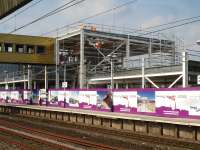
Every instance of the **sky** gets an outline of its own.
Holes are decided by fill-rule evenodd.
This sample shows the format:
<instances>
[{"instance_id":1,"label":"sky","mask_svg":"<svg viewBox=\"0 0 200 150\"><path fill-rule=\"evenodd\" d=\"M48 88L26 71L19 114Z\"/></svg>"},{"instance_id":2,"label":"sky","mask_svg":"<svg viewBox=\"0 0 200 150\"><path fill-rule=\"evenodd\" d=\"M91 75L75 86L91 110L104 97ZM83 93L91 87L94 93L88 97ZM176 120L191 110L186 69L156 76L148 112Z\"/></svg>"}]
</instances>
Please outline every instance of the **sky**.
<instances>
[{"instance_id":1,"label":"sky","mask_svg":"<svg viewBox=\"0 0 200 150\"><path fill-rule=\"evenodd\" d=\"M153 101L155 101L155 92L145 91L146 92L141 91L143 92L138 92L138 96L141 97L145 98L143 97L148 98L148 100Z\"/></svg>"},{"instance_id":2,"label":"sky","mask_svg":"<svg viewBox=\"0 0 200 150\"><path fill-rule=\"evenodd\" d=\"M199 5L200 7L200 0L137 0L137 2L131 4L121 8L85 21L85 23L103 24L108 25L119 26L124 28L143 29L148 27L170 22L179 19L187 18L188 17L199 16L200 14ZM74 22L86 17L97 13L114 7L131 0L85 0L84 2L78 5L65 10L57 14L42 20L23 29L14 33L17 34L40 35L42 34L64 25L67 25ZM64 4L71 0L43 0L23 13L15 17L8 22L2 23L4 21L13 16L20 11L38 1L39 0L34 0L26 6L19 10L15 13L0 21L0 32L4 33L8 33L13 30L23 25ZM186 47L189 47L194 49L198 49L198 46L195 45L195 42L200 39L200 22L188 25L174 29L164 31L165 35L175 36L184 41ZM53 36L51 35L45 35L48 36Z\"/></svg>"}]
</instances>

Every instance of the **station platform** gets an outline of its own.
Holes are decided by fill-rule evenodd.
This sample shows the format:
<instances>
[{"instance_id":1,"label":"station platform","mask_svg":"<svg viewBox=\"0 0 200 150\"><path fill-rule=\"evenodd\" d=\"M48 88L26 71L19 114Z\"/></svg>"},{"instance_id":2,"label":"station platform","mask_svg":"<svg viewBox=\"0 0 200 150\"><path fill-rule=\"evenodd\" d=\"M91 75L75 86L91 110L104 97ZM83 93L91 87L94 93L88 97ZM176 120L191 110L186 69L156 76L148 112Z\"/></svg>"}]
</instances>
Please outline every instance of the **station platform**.
<instances>
[{"instance_id":1,"label":"station platform","mask_svg":"<svg viewBox=\"0 0 200 150\"><path fill-rule=\"evenodd\" d=\"M154 116L150 116L134 114L122 113L110 112L96 111L81 109L69 108L38 106L40 105L20 105L4 104L0 106L0 112L8 114L26 117L30 117L64 122L68 123L79 124L83 125L107 128L113 130L120 130L126 132L131 132L143 134L147 134L151 136L166 137L172 137L170 138L189 140L193 142L200 142L200 120L196 119L182 118L174 118Z\"/></svg>"},{"instance_id":2,"label":"station platform","mask_svg":"<svg viewBox=\"0 0 200 150\"><path fill-rule=\"evenodd\" d=\"M165 123L190 126L195 126L199 127L200 125L200 120L198 119L184 118L168 117L152 116L146 115L142 115L126 113L107 112L103 111L96 111L83 109L73 108L69 108L53 107L47 106L49 107L44 106L34 105L17 105L9 104L5 104L1 106L10 106L20 108L32 109L41 110L52 111L59 112L63 112L77 114L88 115L106 118L113 119L121 119L134 120L151 122L160 123Z\"/></svg>"}]
</instances>

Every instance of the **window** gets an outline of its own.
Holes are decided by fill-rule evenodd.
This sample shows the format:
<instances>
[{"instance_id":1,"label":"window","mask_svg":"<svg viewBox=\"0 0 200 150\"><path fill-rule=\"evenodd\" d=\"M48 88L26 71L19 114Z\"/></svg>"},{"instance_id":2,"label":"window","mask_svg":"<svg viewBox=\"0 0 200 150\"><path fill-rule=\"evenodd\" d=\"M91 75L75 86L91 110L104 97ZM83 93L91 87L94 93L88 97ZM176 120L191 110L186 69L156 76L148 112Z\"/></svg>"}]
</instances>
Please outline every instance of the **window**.
<instances>
[{"instance_id":1,"label":"window","mask_svg":"<svg viewBox=\"0 0 200 150\"><path fill-rule=\"evenodd\" d=\"M45 47L43 46L37 46L37 52L35 53L40 54L44 54L45 52Z\"/></svg>"},{"instance_id":2,"label":"window","mask_svg":"<svg viewBox=\"0 0 200 150\"><path fill-rule=\"evenodd\" d=\"M18 44L16 46L16 52L19 53L23 53L24 51L24 45Z\"/></svg>"},{"instance_id":3,"label":"window","mask_svg":"<svg viewBox=\"0 0 200 150\"><path fill-rule=\"evenodd\" d=\"M27 45L27 53L32 54L30 53L34 53L34 46L32 45Z\"/></svg>"},{"instance_id":4,"label":"window","mask_svg":"<svg viewBox=\"0 0 200 150\"><path fill-rule=\"evenodd\" d=\"M5 43L5 52L9 52L9 53L13 52L13 44L9 43Z\"/></svg>"}]
</instances>

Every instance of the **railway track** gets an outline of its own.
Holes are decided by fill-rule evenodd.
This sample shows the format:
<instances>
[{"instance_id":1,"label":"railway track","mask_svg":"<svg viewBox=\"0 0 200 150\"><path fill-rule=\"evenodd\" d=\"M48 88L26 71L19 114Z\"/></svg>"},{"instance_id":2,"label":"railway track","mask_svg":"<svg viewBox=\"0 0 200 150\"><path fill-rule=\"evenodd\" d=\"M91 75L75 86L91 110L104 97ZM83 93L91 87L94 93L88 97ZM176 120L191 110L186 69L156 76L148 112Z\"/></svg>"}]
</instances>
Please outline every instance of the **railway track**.
<instances>
[{"instance_id":1,"label":"railway track","mask_svg":"<svg viewBox=\"0 0 200 150\"><path fill-rule=\"evenodd\" d=\"M82 132L82 131L94 133L98 133L103 134L106 136L111 136L120 137L120 138L131 142L131 140L136 141L141 141L137 144L142 144L147 145L150 147L154 147L151 149L162 149L162 147L156 145L161 145L166 149L178 149L182 150L187 149L200 149L200 143L198 142L194 142L186 140L174 139L172 138L160 137L145 135L128 131L121 131L113 129L109 129L100 127L88 126L79 124L63 123L56 121L42 120L45 122L43 123L40 122L39 119L33 118L32 122L31 120L27 121L24 117L23 120L25 121L23 121L18 118L20 120L19 125L20 123L20 128L23 127L27 126L27 123L33 123L34 128L40 127L43 128L39 131L40 133L45 132L49 133L49 136L58 136L56 137L62 139L63 135L61 137L60 133L58 134L54 133L50 133L50 128L55 130L59 128L66 128L69 130L73 130L77 132ZM9 119L4 118L0 120L8 121L7 120ZM17 121L13 118L12 120L17 123ZM33 133L35 131L32 129L26 129L28 130L32 130ZM114 148L110 147L108 148L112 149L116 149ZM44 124L48 124L49 125L44 125ZM66 136L63 137L67 138ZM94 148L97 149L97 147ZM37 131L38 133L38 128Z\"/></svg>"},{"instance_id":2,"label":"railway track","mask_svg":"<svg viewBox=\"0 0 200 150\"><path fill-rule=\"evenodd\" d=\"M29 127L25 127L16 123L11 122L4 119L0 119L0 131L3 132L8 132L8 133L16 135L21 136L30 140L31 140L55 147L57 149L80 149L78 150L86 149L90 149L109 150L116 150L120 148L115 148L101 144L91 142L84 140L71 137L64 136L53 133L51 133L47 131L36 129L31 128Z\"/></svg>"},{"instance_id":3,"label":"railway track","mask_svg":"<svg viewBox=\"0 0 200 150\"><path fill-rule=\"evenodd\" d=\"M11 140L10 138L2 137L0 135L0 141L7 144L7 145L11 145L14 146L12 145L17 146L15 147L21 150L33 150L31 147L24 144L20 142L18 142L15 140Z\"/></svg>"},{"instance_id":4,"label":"railway track","mask_svg":"<svg viewBox=\"0 0 200 150\"><path fill-rule=\"evenodd\" d=\"M110 136L120 137L120 138L129 140L130 141L132 140L141 142L138 142L144 144L144 146L149 144L154 146L157 147L157 145L161 145L162 146L157 148L159 149L163 149L161 147L173 148L178 149L195 149L199 150L200 148L200 142L196 142L185 139L181 140L182 139L177 139L170 137L161 137L149 135L139 134L141 133L136 133L128 131L120 131L120 130L104 128L99 126L100 127L89 126L80 124L68 123L62 123L59 121L46 120L47 124L49 122L53 122L63 124L63 126L72 130L75 129L75 130L79 130L80 132L83 130L87 132L89 132L98 133ZM49 127L52 127L50 124Z\"/></svg>"}]
</instances>

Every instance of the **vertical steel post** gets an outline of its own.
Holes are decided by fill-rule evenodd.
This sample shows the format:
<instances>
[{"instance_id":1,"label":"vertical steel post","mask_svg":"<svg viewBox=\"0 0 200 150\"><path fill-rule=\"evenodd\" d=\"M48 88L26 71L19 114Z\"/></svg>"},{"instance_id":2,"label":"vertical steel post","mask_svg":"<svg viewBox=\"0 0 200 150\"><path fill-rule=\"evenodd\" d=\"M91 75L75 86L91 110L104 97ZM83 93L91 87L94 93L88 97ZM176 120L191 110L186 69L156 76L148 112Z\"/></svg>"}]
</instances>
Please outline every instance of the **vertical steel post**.
<instances>
[{"instance_id":1,"label":"vertical steel post","mask_svg":"<svg viewBox=\"0 0 200 150\"><path fill-rule=\"evenodd\" d=\"M115 83L116 87L114 88L118 89L119 87L119 83Z\"/></svg>"},{"instance_id":2,"label":"vertical steel post","mask_svg":"<svg viewBox=\"0 0 200 150\"><path fill-rule=\"evenodd\" d=\"M126 85L126 89L129 89L129 86L127 82Z\"/></svg>"},{"instance_id":3,"label":"vertical steel post","mask_svg":"<svg viewBox=\"0 0 200 150\"><path fill-rule=\"evenodd\" d=\"M28 89L30 89L31 91L32 87L32 74L31 65L28 65Z\"/></svg>"},{"instance_id":4,"label":"vertical steel post","mask_svg":"<svg viewBox=\"0 0 200 150\"><path fill-rule=\"evenodd\" d=\"M45 88L46 92L48 88L48 79L47 66L45 64Z\"/></svg>"},{"instance_id":5,"label":"vertical steel post","mask_svg":"<svg viewBox=\"0 0 200 150\"><path fill-rule=\"evenodd\" d=\"M149 58L149 63L148 61L150 67L152 63L152 39L150 37L149 41L150 39L149 44L148 50Z\"/></svg>"},{"instance_id":6,"label":"vertical steel post","mask_svg":"<svg viewBox=\"0 0 200 150\"><path fill-rule=\"evenodd\" d=\"M63 73L64 78L64 82L66 82L66 64L64 64L64 75Z\"/></svg>"},{"instance_id":7,"label":"vertical steel post","mask_svg":"<svg viewBox=\"0 0 200 150\"><path fill-rule=\"evenodd\" d=\"M81 89L85 87L85 74L84 59L84 42L85 44L84 39L84 31L83 28L80 34L80 63L79 78L79 88Z\"/></svg>"},{"instance_id":8,"label":"vertical steel post","mask_svg":"<svg viewBox=\"0 0 200 150\"><path fill-rule=\"evenodd\" d=\"M142 58L142 88L145 88L145 60L146 59Z\"/></svg>"},{"instance_id":9,"label":"vertical steel post","mask_svg":"<svg viewBox=\"0 0 200 150\"><path fill-rule=\"evenodd\" d=\"M35 80L33 83L33 88L36 89L37 89L37 84Z\"/></svg>"},{"instance_id":10,"label":"vertical steel post","mask_svg":"<svg viewBox=\"0 0 200 150\"><path fill-rule=\"evenodd\" d=\"M27 89L27 84L25 80L26 80L26 68L24 64L23 69L23 73L24 85L24 89Z\"/></svg>"},{"instance_id":11,"label":"vertical steel post","mask_svg":"<svg viewBox=\"0 0 200 150\"><path fill-rule=\"evenodd\" d=\"M111 89L114 89L114 68L113 70L114 66L113 59L111 58L110 62L111 60Z\"/></svg>"},{"instance_id":12,"label":"vertical steel post","mask_svg":"<svg viewBox=\"0 0 200 150\"><path fill-rule=\"evenodd\" d=\"M183 76L182 80L183 78L182 83L182 87L184 88L188 86L188 57L187 52L183 52L182 55L182 72Z\"/></svg>"},{"instance_id":13,"label":"vertical steel post","mask_svg":"<svg viewBox=\"0 0 200 150\"><path fill-rule=\"evenodd\" d=\"M58 88L59 88L59 67L58 69L59 61L59 41L57 38L56 40L55 44L56 42L55 46L55 50L56 60L55 59L56 63L56 79L55 84L56 82L55 87Z\"/></svg>"},{"instance_id":14,"label":"vertical steel post","mask_svg":"<svg viewBox=\"0 0 200 150\"><path fill-rule=\"evenodd\" d=\"M14 91L15 87L15 81L14 83L15 79L15 73L13 71L13 87L12 87Z\"/></svg>"},{"instance_id":15,"label":"vertical steel post","mask_svg":"<svg viewBox=\"0 0 200 150\"><path fill-rule=\"evenodd\" d=\"M5 89L8 90L9 89L8 80L8 72L6 71L4 71L5 75L4 78L5 76L4 81L6 82L5 85Z\"/></svg>"},{"instance_id":16,"label":"vertical steel post","mask_svg":"<svg viewBox=\"0 0 200 150\"><path fill-rule=\"evenodd\" d=\"M129 34L126 42L126 57L129 58L130 56L130 37Z\"/></svg>"}]
</instances>

